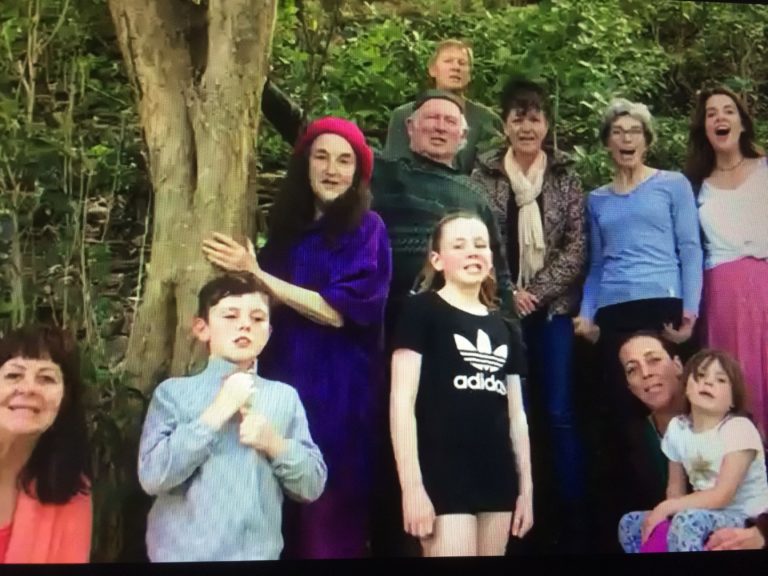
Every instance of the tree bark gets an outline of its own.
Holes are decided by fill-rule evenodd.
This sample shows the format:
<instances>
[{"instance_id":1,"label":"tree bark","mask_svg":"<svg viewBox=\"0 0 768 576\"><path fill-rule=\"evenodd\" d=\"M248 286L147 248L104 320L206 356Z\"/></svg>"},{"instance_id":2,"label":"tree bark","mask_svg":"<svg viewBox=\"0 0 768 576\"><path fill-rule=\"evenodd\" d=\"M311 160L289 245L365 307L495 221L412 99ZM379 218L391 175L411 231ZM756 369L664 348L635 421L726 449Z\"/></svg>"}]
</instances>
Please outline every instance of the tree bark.
<instances>
[{"instance_id":1,"label":"tree bark","mask_svg":"<svg viewBox=\"0 0 768 576\"><path fill-rule=\"evenodd\" d=\"M108 0L120 47L136 92L140 119L146 145L146 158L155 197L151 255L147 268L146 285L129 342L123 370L136 378L136 386L147 393L164 377L185 374L201 361L203 351L191 335L191 323L197 309L197 291L215 272L201 254L201 240L215 230L238 236L251 235L251 200L247 193L248 172L255 149L261 93L267 72L276 13L276 0L209 0L207 8L193 4L190 0Z\"/></svg>"}]
</instances>

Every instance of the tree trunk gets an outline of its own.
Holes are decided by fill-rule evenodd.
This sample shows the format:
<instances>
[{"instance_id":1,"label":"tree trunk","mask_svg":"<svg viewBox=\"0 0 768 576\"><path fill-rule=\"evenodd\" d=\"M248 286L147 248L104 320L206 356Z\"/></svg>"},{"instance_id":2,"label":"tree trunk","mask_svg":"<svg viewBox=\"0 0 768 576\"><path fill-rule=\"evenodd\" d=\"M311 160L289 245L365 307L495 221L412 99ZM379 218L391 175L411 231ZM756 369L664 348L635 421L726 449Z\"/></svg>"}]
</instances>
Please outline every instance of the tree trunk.
<instances>
[{"instance_id":1,"label":"tree trunk","mask_svg":"<svg viewBox=\"0 0 768 576\"><path fill-rule=\"evenodd\" d=\"M196 311L198 290L215 272L202 256L201 241L213 231L250 236L253 199L248 198L248 173L255 147L262 87L267 73L276 13L276 0L209 0L207 8L193 4L190 0L108 0L122 53L137 94L140 119L146 144L146 157L155 196L151 256L147 268L146 285L132 331L123 369L136 378L137 387L148 392L165 376L185 374L202 359L202 351L191 335L191 323Z\"/></svg>"}]
</instances>

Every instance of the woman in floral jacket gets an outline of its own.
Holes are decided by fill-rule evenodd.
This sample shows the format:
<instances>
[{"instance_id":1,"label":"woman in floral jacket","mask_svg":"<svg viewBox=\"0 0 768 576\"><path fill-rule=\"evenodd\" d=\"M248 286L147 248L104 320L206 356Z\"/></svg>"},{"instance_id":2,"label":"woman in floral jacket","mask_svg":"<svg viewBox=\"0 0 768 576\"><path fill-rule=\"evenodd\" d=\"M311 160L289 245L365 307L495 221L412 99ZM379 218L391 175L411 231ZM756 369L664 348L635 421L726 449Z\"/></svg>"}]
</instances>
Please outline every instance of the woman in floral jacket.
<instances>
[{"instance_id":1,"label":"woman in floral jacket","mask_svg":"<svg viewBox=\"0 0 768 576\"><path fill-rule=\"evenodd\" d=\"M542 86L522 78L511 78L505 86L500 100L504 130L508 143L504 148L481 155L471 176L485 190L503 236L512 279L515 284L515 303L523 319L523 326L533 386L527 387L529 392L537 392L525 403L543 407L549 440L548 445L553 447L555 476L563 513L561 527L568 531L567 520L573 520L573 533L582 515L585 488L583 448L577 432L573 406L571 367L573 340L572 316L577 312L586 259L585 203L580 181L565 154L544 150L543 143L549 128L546 111L547 96ZM563 534L564 551L581 546L571 537L577 534Z\"/></svg>"}]
</instances>

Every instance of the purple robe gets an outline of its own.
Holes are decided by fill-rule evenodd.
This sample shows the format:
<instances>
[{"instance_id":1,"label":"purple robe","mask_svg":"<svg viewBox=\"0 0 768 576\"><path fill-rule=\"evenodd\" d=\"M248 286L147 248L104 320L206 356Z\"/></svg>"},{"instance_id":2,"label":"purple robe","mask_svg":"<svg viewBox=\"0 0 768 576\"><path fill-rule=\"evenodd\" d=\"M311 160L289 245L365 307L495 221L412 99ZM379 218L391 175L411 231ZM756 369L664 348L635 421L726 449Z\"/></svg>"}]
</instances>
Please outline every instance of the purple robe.
<instances>
[{"instance_id":1,"label":"purple robe","mask_svg":"<svg viewBox=\"0 0 768 576\"><path fill-rule=\"evenodd\" d=\"M285 512L285 558L318 558L363 557L368 554L372 443L375 389L382 386L385 370L382 337L383 315L391 277L391 253L385 226L377 213L367 212L356 230L342 235L330 245L323 233L322 220L318 221L289 249L279 250L268 243L259 253L259 262L263 270L297 286L318 292L328 304L343 316L344 324L339 328L318 324L285 305L273 306L271 317L273 332L259 360L259 373L265 377L284 382L296 388L306 410L311 435L319 447L328 467L328 481L323 495L314 503L295 505L287 501Z\"/></svg>"}]
</instances>

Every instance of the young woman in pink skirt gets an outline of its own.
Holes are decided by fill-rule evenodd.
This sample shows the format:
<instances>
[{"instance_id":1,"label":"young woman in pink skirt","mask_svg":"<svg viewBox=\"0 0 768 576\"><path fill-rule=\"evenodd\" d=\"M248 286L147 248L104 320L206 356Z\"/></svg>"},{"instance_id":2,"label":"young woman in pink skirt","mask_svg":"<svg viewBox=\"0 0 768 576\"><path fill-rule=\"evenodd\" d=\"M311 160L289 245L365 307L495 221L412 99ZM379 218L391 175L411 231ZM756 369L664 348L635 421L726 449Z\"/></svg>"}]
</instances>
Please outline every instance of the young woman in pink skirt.
<instances>
[{"instance_id":1,"label":"young woman in pink skirt","mask_svg":"<svg viewBox=\"0 0 768 576\"><path fill-rule=\"evenodd\" d=\"M752 118L738 95L723 86L700 91L690 130L686 173L698 194L699 217L704 239L705 263L703 306L704 336L708 346L729 351L739 360L745 374L755 421L764 437L768 429L768 163L762 149L756 145Z\"/></svg>"}]
</instances>

